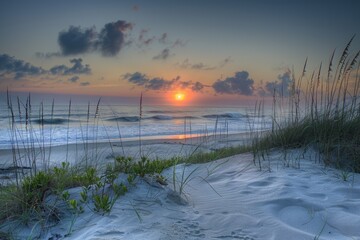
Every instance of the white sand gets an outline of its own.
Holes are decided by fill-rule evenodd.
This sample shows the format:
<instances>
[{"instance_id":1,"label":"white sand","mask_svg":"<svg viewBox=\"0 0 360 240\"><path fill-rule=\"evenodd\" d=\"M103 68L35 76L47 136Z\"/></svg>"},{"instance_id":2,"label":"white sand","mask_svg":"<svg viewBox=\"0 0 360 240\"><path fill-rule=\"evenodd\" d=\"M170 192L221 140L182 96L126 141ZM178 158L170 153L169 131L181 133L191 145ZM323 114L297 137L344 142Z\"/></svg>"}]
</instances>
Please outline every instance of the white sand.
<instances>
[{"instance_id":1,"label":"white sand","mask_svg":"<svg viewBox=\"0 0 360 240\"><path fill-rule=\"evenodd\" d=\"M242 154L205 164L183 165L176 166L177 188L178 191L182 172L187 176L193 171L181 197L173 192L172 179L174 169L168 169L163 173L168 179L169 185L165 187L158 187L150 185L145 181L139 178L136 187L130 187L129 192L116 202L110 214L103 216L93 212L87 208L76 220L71 235L65 239L165 239L293 239L360 239L360 175L351 173L347 182L342 180L340 171L330 168L326 168L318 162L318 155L310 150L304 154L300 149L287 152L287 157L290 161L284 161L284 154L276 151L271 152L261 171L253 163L252 154ZM69 230L72 216L68 215L58 224L42 236L43 239L61 239ZM30 235L31 229L23 228L16 231L20 238ZM80 188L70 190L72 197L78 196ZM123 175L118 181L125 181Z\"/></svg>"}]
</instances>

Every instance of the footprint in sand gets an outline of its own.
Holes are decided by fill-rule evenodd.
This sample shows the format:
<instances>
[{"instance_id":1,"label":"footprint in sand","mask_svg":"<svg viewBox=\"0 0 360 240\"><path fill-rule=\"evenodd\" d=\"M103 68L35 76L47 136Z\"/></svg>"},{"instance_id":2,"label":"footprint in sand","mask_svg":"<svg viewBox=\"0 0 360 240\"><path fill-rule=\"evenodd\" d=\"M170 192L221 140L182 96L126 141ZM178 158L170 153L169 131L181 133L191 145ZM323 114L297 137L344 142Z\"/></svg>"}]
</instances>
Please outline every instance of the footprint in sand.
<instances>
[{"instance_id":1,"label":"footprint in sand","mask_svg":"<svg viewBox=\"0 0 360 240\"><path fill-rule=\"evenodd\" d=\"M276 219L284 225L287 226L312 234L316 234L320 230L324 223L323 215L325 210L322 206L300 199L283 198L277 200L271 201L264 205L265 209L272 215L272 219ZM321 194L317 196L321 196Z\"/></svg>"}]
</instances>

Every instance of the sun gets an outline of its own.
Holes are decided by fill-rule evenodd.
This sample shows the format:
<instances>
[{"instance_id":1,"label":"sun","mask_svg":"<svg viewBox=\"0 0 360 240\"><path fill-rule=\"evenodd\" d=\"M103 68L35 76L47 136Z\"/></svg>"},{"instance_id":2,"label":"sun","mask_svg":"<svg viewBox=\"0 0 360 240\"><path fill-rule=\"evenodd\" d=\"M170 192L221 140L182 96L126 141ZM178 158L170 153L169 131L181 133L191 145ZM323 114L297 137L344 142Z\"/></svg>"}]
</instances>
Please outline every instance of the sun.
<instances>
[{"instance_id":1,"label":"sun","mask_svg":"<svg viewBox=\"0 0 360 240\"><path fill-rule=\"evenodd\" d=\"M186 94L182 93L179 92L174 95L176 101L183 101L185 99L185 95Z\"/></svg>"}]
</instances>

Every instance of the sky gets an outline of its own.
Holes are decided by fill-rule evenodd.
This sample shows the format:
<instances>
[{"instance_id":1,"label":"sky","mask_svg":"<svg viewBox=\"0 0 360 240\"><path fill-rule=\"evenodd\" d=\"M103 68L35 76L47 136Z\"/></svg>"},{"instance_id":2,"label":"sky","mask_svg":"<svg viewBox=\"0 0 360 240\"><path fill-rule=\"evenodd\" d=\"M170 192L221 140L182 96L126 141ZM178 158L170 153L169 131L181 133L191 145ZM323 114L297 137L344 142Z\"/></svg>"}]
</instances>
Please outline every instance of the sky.
<instances>
[{"instance_id":1,"label":"sky","mask_svg":"<svg viewBox=\"0 0 360 240\"><path fill-rule=\"evenodd\" d=\"M293 74L300 75L305 61L308 57L307 72L311 72L318 68L321 62L327 65L334 49L339 56L352 35L356 35L351 47L351 54L355 54L360 48L360 13L360 1L352 0L201 0L194 1L142 0L135 1L119 0L86 0L68 1L36 0L28 1L1 0L0 8L0 92L9 91L37 94L118 97L126 99L138 99L142 93L150 102L168 104L174 104L176 92L185 94L183 102L190 104L224 104L251 100L270 95L270 86L287 83Z\"/></svg>"}]
</instances>

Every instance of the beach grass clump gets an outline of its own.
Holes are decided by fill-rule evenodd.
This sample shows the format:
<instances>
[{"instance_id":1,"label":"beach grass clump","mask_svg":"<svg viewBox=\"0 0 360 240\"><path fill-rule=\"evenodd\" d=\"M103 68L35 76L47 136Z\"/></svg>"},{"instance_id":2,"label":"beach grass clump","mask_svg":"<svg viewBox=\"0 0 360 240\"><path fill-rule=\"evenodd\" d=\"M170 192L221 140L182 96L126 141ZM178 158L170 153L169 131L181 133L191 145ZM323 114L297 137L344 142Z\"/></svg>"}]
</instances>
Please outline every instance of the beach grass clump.
<instances>
[{"instance_id":1,"label":"beach grass clump","mask_svg":"<svg viewBox=\"0 0 360 240\"><path fill-rule=\"evenodd\" d=\"M213 151L209 152L199 152L191 155L182 159L182 162L189 164L192 164L205 163L213 161L224 158L243 153L249 152L251 148L251 146L243 145L240 146L228 147L217 149Z\"/></svg>"},{"instance_id":2,"label":"beach grass clump","mask_svg":"<svg viewBox=\"0 0 360 240\"><path fill-rule=\"evenodd\" d=\"M17 218L21 215L23 216L19 218L25 220L41 218L45 210L56 209L52 206L48 206L45 198L52 194L60 197L66 189L79 186L87 186L94 184L100 180L95 169L90 167L83 172L79 171L75 168L71 168L68 163L63 162L61 167L55 167L47 171L38 171L35 175L24 177L18 185L0 186L0 194L1 198L0 205L0 221L8 220L13 217ZM29 215L29 219L23 218Z\"/></svg>"},{"instance_id":3,"label":"beach grass clump","mask_svg":"<svg viewBox=\"0 0 360 240\"><path fill-rule=\"evenodd\" d=\"M125 157L121 156L122 157L116 157L115 159L115 163L113 171L120 173L132 174L137 175L141 177L143 177L147 174L161 174L163 170L172 166L173 166L176 161L174 158L166 160L162 160L158 159L152 160L146 157L142 157L139 161L135 162L133 158L129 157Z\"/></svg>"},{"instance_id":4,"label":"beach grass clump","mask_svg":"<svg viewBox=\"0 0 360 240\"><path fill-rule=\"evenodd\" d=\"M347 45L341 55L335 71L333 71L333 62L335 51L332 55L325 78L321 76L321 64L319 69L313 72L309 79L306 75L306 60L301 77L296 81L294 75L290 86L287 90L289 94L286 98L274 89L274 93L273 108L278 109L285 105L290 113L284 118L279 120L275 110L273 114L273 125L272 130L256 142L256 148L260 151L277 147L285 149L304 147L312 147L321 153L323 162L344 169L360 172L360 105L359 101L360 93L360 77L359 72L360 66L357 61L360 53L360 51L351 56L349 49L354 36ZM303 87L305 79L308 80L305 90Z\"/></svg>"},{"instance_id":5,"label":"beach grass clump","mask_svg":"<svg viewBox=\"0 0 360 240\"><path fill-rule=\"evenodd\" d=\"M116 182L118 175L113 172L106 172L102 174L93 167L89 166L85 169L80 170L76 167L72 167L67 163L63 162L61 166L48 169L48 171L38 171L35 175L24 177L19 183L5 186L0 186L0 230L3 229L7 232L11 232L14 226L25 224L31 226L35 229L39 229L39 234L60 221L60 219L69 213L72 217L71 225L68 234L70 234L73 225L78 216L86 209L90 209L95 212L102 214L108 214L117 200L128 191L125 184ZM68 189L81 186L82 191L70 194Z\"/></svg>"}]
</instances>

